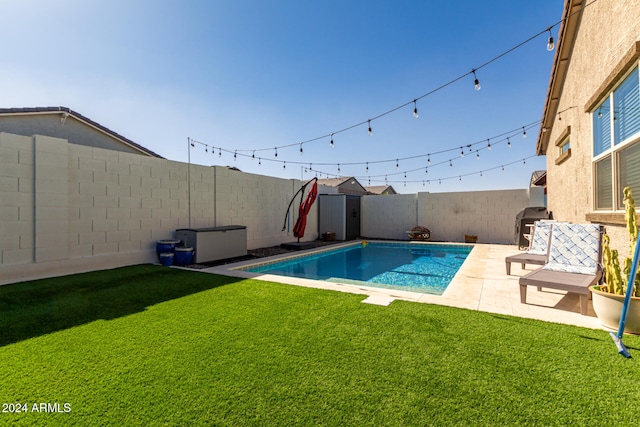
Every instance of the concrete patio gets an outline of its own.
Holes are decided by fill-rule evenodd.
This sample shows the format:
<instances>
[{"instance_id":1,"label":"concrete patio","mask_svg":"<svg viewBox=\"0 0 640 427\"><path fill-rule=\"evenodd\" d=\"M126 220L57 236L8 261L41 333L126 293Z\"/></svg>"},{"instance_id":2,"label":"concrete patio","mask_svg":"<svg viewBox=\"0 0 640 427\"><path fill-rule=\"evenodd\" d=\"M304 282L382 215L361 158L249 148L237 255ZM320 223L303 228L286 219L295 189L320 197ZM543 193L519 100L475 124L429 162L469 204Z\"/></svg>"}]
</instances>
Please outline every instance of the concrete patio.
<instances>
[{"instance_id":1,"label":"concrete patio","mask_svg":"<svg viewBox=\"0 0 640 427\"><path fill-rule=\"evenodd\" d=\"M432 304L436 304L507 315L598 329L603 329L595 314L590 300L587 315L581 315L578 295L543 288L541 293L534 287L528 288L526 305L520 302L518 278L539 266L530 265L524 271L519 264L512 264L511 275L506 276L504 257L520 252L515 245L476 244L474 248L442 296L376 288L343 283L337 283L264 274L252 273L239 269L248 265L260 264L277 259L283 259L282 256L271 257L208 268L201 271L238 277L259 279L295 285L367 295L363 302L381 305L387 305L397 299Z\"/></svg>"}]
</instances>

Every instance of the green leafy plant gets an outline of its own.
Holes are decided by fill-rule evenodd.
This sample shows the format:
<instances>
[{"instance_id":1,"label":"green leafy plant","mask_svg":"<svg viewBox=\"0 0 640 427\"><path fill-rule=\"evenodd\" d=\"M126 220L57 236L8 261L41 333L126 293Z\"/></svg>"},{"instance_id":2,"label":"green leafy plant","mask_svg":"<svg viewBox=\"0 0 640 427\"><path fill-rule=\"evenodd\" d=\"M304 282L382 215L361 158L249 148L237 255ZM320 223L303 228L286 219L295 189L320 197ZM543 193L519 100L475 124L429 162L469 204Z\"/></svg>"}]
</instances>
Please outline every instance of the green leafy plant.
<instances>
[{"instance_id":1,"label":"green leafy plant","mask_svg":"<svg viewBox=\"0 0 640 427\"><path fill-rule=\"evenodd\" d=\"M633 254L638 236L638 232L637 217L635 209L635 203L633 198L631 189L625 186L624 190L625 222L629 237L630 256L624 259L622 269L620 265L618 249L610 249L610 239L608 235L604 233L603 240L603 253L604 279L605 283L599 287L599 290L610 293L622 295L626 293L626 288L631 271ZM634 284L635 291L633 296L640 297L640 277L636 276Z\"/></svg>"}]
</instances>

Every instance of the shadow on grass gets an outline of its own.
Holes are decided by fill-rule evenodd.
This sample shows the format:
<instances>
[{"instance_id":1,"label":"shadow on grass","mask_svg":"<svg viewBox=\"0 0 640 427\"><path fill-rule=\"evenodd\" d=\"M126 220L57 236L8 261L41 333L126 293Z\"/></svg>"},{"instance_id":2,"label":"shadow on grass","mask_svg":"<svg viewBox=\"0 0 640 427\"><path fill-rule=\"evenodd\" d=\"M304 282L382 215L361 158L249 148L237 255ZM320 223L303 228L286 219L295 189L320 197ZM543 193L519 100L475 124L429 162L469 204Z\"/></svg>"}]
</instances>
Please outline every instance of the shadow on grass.
<instances>
[{"instance_id":1,"label":"shadow on grass","mask_svg":"<svg viewBox=\"0 0 640 427\"><path fill-rule=\"evenodd\" d=\"M0 286L0 346L2 346L102 319L108 320L144 311L148 306L236 282L243 279L149 265L141 265L14 284Z\"/></svg>"}]
</instances>

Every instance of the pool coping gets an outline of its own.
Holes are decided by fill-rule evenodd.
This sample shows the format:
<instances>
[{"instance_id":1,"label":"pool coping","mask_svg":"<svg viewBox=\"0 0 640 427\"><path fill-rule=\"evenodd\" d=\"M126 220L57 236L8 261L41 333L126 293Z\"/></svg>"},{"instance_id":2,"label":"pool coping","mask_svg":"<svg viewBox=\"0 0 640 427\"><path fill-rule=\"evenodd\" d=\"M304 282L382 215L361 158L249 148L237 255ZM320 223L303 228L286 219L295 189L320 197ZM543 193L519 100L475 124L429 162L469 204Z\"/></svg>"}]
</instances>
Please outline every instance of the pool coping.
<instances>
[{"instance_id":1,"label":"pool coping","mask_svg":"<svg viewBox=\"0 0 640 427\"><path fill-rule=\"evenodd\" d=\"M488 244L482 243L468 244L457 242L410 242L417 245L449 244L454 245L469 245L473 248L445 291L442 295L438 295L386 289L344 283L323 281L250 272L238 269L252 265L282 260L359 244L363 241L359 240L328 246L234 263L207 268L198 271L246 279L253 279L368 296L367 302L388 305L394 300L400 300L440 305L541 320L598 329L603 329L593 311L591 300L589 302L588 315L581 315L579 299L573 294L546 289L539 290L529 286L526 305L520 302L518 278L538 266L528 266L524 270L519 264L512 267L511 275L506 275L504 257L520 252L517 246L506 244ZM372 242L390 243L388 241L366 240ZM397 241L404 244L408 241Z\"/></svg>"}]
</instances>

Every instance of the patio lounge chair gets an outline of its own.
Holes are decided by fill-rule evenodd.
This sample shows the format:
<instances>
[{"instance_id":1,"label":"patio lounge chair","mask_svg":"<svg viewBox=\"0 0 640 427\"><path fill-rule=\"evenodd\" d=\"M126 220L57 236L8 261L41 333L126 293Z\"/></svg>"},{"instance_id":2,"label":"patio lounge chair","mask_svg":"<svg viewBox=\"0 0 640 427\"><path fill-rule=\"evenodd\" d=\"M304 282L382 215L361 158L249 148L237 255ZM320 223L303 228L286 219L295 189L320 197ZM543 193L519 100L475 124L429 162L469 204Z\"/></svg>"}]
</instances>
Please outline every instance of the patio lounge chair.
<instances>
[{"instance_id":1,"label":"patio lounge chair","mask_svg":"<svg viewBox=\"0 0 640 427\"><path fill-rule=\"evenodd\" d=\"M602 273L600 266L601 246L603 227L597 224L578 224L556 223L551 226L548 260L543 267L527 274L519 279L521 303L526 303L527 286L545 287L580 294L580 310L583 315L587 314L587 306L590 295L589 286L595 284L600 280Z\"/></svg>"},{"instance_id":2,"label":"patio lounge chair","mask_svg":"<svg viewBox=\"0 0 640 427\"><path fill-rule=\"evenodd\" d=\"M543 265L545 264L547 259L548 245L551 223L550 221L536 221L533 233L532 241L530 247L526 252L510 256L505 258L506 270L507 275L510 275L511 267L511 262L520 263L523 270L526 264Z\"/></svg>"}]
</instances>

